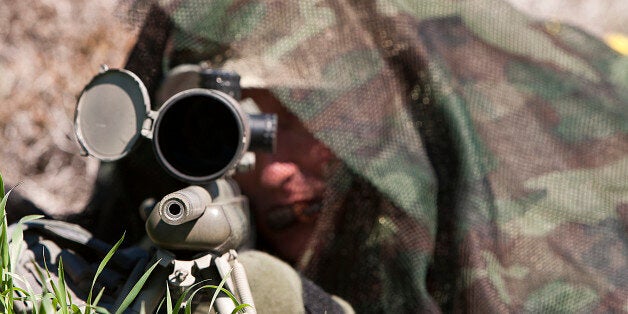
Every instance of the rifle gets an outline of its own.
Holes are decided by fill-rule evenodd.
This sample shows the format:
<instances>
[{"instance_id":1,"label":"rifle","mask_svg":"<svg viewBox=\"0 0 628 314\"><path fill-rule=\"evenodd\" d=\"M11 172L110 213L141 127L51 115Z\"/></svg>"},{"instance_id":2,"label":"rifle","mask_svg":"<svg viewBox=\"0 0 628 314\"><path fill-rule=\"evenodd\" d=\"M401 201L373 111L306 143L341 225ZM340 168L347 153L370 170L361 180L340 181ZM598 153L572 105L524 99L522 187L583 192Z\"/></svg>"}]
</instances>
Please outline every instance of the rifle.
<instances>
[{"instance_id":1,"label":"rifle","mask_svg":"<svg viewBox=\"0 0 628 314\"><path fill-rule=\"evenodd\" d=\"M142 302L148 312L155 311L166 290L161 286L166 280L175 297L216 272L222 277L228 277L230 264L237 256L236 250L249 238L250 229L248 201L230 175L237 171L247 171L255 165L254 151L271 151L275 149L277 122L277 115L256 113L253 104L240 102L239 76L235 73L208 69L198 65L182 65L172 70L162 84L161 92L156 96L161 106L154 112L146 88L138 76L128 70L103 67L84 89L79 98L75 114L75 131L84 154L93 156L103 161L115 161L130 153L138 139L143 136L151 140L156 158L167 173L182 181L189 183L189 187L169 194L153 206L146 206L146 232L157 248L153 258L161 265L151 276L145 289L140 293L133 309L138 312ZM227 287L240 293L244 303L253 303L247 288L227 279ZM232 312L233 306L227 298L219 298L216 302L218 312ZM234 269L235 276L241 271L236 261Z\"/></svg>"}]
</instances>

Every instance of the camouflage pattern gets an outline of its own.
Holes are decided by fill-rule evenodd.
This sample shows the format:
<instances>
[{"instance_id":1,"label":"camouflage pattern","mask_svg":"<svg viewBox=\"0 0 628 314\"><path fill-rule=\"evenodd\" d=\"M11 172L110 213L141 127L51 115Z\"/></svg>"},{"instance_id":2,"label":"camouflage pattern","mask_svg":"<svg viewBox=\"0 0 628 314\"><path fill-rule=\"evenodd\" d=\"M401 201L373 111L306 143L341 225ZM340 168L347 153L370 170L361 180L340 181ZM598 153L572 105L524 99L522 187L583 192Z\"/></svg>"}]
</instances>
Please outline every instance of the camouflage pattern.
<instances>
[{"instance_id":1,"label":"camouflage pattern","mask_svg":"<svg viewBox=\"0 0 628 314\"><path fill-rule=\"evenodd\" d=\"M244 87L269 88L304 124L344 162L331 180L326 206L309 249L297 267L318 285L350 302L358 313L376 312L463 311L494 312L628 312L628 112L628 58L619 55L591 36L567 25L531 20L499 0L245 1L160 1L164 11L171 17L173 29L166 59L155 67L205 61L210 66L239 71Z\"/></svg>"}]
</instances>

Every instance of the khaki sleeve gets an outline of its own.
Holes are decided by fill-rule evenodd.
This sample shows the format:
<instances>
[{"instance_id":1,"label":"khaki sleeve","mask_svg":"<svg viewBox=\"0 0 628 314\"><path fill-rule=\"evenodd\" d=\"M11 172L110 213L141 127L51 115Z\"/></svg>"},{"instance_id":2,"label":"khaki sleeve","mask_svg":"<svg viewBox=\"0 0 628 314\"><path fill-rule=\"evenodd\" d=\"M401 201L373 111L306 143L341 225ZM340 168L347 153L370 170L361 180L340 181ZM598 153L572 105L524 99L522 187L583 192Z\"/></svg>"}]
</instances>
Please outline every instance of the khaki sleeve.
<instances>
[{"instance_id":1,"label":"khaki sleeve","mask_svg":"<svg viewBox=\"0 0 628 314\"><path fill-rule=\"evenodd\" d=\"M258 251L246 251L238 254L238 260L244 265L255 304L258 313L304 313L304 307L302 289L300 277L292 267L284 262L268 254Z\"/></svg>"},{"instance_id":2,"label":"khaki sleeve","mask_svg":"<svg viewBox=\"0 0 628 314\"><path fill-rule=\"evenodd\" d=\"M300 276L291 266L277 258L261 251L247 251L238 253L238 259L243 264L246 271L256 308L258 313L307 313L311 312L342 313L354 313L350 304L338 297L329 295L308 280Z\"/></svg>"}]
</instances>

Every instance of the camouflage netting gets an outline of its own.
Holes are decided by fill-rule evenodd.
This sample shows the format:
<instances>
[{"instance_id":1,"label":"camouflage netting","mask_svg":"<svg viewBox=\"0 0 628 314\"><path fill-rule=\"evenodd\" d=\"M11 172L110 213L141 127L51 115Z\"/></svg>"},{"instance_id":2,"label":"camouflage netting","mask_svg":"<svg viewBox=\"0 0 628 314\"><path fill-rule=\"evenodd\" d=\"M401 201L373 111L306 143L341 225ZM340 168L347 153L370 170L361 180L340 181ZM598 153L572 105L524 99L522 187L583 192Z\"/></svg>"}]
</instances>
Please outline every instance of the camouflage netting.
<instances>
[{"instance_id":1,"label":"camouflage netting","mask_svg":"<svg viewBox=\"0 0 628 314\"><path fill-rule=\"evenodd\" d=\"M358 312L417 312L421 310L465 311L592 312L624 311L628 309L628 241L628 61L591 36L569 26L531 20L499 0L444 1L440 0L350 1L198 1L164 1L149 11L138 43L127 66L141 76L153 93L161 74L176 64L205 61L213 67L240 71L243 87L266 87L343 161L343 169L330 179L323 210L307 253L297 264L298 269L328 291L350 301ZM132 156L118 164L124 173L155 173ZM115 185L120 190L137 186L119 181ZM102 233L117 235L107 226ZM114 171L105 164L100 172Z\"/></svg>"}]
</instances>

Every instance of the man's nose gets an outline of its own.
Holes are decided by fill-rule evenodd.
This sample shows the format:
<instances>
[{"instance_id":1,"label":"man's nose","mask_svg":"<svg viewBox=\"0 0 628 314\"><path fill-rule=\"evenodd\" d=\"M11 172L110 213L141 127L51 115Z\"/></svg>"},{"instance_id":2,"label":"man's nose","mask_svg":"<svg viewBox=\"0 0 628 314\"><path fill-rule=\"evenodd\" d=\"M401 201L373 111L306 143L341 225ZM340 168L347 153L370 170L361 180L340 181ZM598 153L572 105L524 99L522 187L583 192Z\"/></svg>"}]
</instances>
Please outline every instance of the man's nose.
<instances>
[{"instance_id":1,"label":"man's nose","mask_svg":"<svg viewBox=\"0 0 628 314\"><path fill-rule=\"evenodd\" d=\"M290 162L280 161L275 160L270 162L267 166L262 169L261 180L263 182L270 186L276 187L280 187L289 181L299 173L299 167L294 163Z\"/></svg>"}]
</instances>

